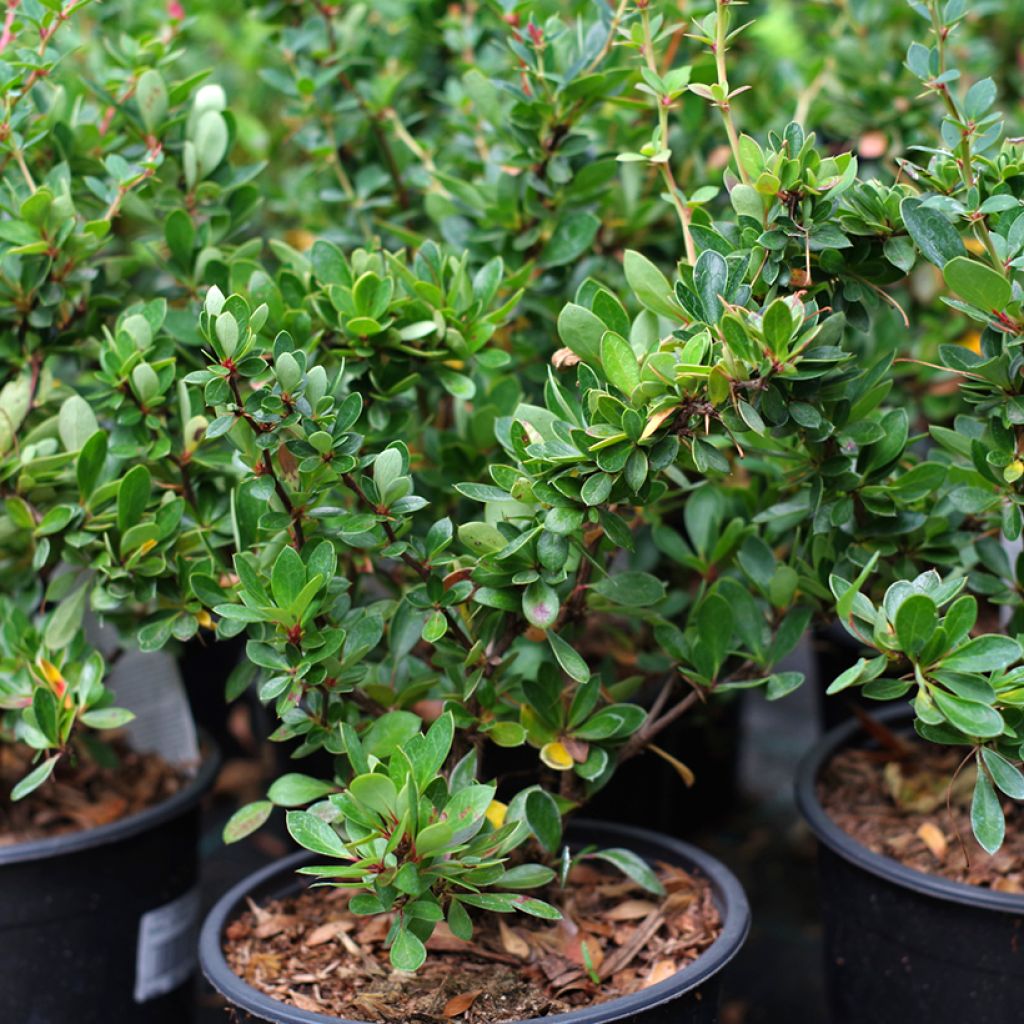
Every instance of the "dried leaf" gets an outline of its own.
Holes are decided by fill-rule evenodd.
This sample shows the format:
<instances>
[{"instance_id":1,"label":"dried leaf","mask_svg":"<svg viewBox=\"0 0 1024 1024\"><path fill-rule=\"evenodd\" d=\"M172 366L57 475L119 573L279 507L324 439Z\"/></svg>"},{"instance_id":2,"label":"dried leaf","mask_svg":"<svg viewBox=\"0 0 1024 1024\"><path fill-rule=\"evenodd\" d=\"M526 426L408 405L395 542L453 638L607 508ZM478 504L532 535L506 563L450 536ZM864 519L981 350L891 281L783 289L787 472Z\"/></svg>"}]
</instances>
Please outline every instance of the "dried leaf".
<instances>
[{"instance_id":1,"label":"dried leaf","mask_svg":"<svg viewBox=\"0 0 1024 1024\"><path fill-rule=\"evenodd\" d=\"M623 921L643 919L655 909L655 904L651 901L639 899L629 899L620 903L605 914L606 918L613 921Z\"/></svg>"},{"instance_id":2,"label":"dried leaf","mask_svg":"<svg viewBox=\"0 0 1024 1024\"><path fill-rule=\"evenodd\" d=\"M677 971L677 966L674 960L664 959L656 962L643 982L642 987L646 988L671 978Z\"/></svg>"},{"instance_id":3,"label":"dried leaf","mask_svg":"<svg viewBox=\"0 0 1024 1024\"><path fill-rule=\"evenodd\" d=\"M948 849L948 843L942 831L933 822L924 822L917 830L916 834L928 847L934 856L941 862L945 859Z\"/></svg>"},{"instance_id":4,"label":"dried leaf","mask_svg":"<svg viewBox=\"0 0 1024 1024\"><path fill-rule=\"evenodd\" d=\"M451 998L446 1004L443 1011L443 1015L450 1019L468 1011L482 991L478 989L459 994Z\"/></svg>"},{"instance_id":5,"label":"dried leaf","mask_svg":"<svg viewBox=\"0 0 1024 1024\"><path fill-rule=\"evenodd\" d=\"M499 918L498 923L503 949L510 954L524 960L530 958L530 948L528 944L517 932L507 925L503 919Z\"/></svg>"}]
</instances>

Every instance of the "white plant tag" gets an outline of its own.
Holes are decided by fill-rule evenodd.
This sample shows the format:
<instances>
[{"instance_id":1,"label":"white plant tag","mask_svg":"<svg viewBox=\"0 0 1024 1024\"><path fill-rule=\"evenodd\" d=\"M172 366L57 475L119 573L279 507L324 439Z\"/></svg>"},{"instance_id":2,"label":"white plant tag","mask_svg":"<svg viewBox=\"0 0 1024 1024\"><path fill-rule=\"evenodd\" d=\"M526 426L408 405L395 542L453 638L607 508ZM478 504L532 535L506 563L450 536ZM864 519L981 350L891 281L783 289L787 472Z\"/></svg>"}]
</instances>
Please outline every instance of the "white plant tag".
<instances>
[{"instance_id":1,"label":"white plant tag","mask_svg":"<svg viewBox=\"0 0 1024 1024\"><path fill-rule=\"evenodd\" d=\"M198 889L194 888L182 896L143 915L140 920L138 933L134 997L135 1003L143 1003L171 991L187 980L195 968L197 933L200 902Z\"/></svg>"}]
</instances>

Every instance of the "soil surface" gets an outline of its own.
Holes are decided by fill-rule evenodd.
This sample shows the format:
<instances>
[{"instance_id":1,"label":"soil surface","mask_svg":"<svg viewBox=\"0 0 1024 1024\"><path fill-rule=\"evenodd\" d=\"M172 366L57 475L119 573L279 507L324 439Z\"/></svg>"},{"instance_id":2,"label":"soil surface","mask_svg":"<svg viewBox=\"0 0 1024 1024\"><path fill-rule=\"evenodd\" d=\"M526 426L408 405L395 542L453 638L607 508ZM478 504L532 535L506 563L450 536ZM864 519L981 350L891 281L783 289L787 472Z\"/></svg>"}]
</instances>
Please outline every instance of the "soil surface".
<instances>
[{"instance_id":1,"label":"soil surface","mask_svg":"<svg viewBox=\"0 0 1024 1024\"><path fill-rule=\"evenodd\" d=\"M263 993L302 1009L362 1021L486 1024L544 1016L606 1001L666 980L699 956L722 931L708 881L670 865L657 865L667 896L654 899L626 878L582 864L573 869L567 890L552 888L536 894L561 908L563 921L549 922L521 915L475 913L473 942L458 941L442 922L428 942L428 960L415 975L391 969L384 943L390 922L388 917L356 917L347 912L348 890L320 888L251 908L228 927L224 952L234 972ZM586 966L582 945L586 945L591 971Z\"/></svg>"},{"instance_id":2,"label":"soil surface","mask_svg":"<svg viewBox=\"0 0 1024 1024\"><path fill-rule=\"evenodd\" d=\"M871 851L891 858L911 868L966 883L1012 893L1024 893L1024 816L1015 802L1004 798L1003 807L1007 819L1006 840L994 856L985 852L973 837L970 821L970 804L977 771L972 762L956 775L966 750L940 747L914 740L906 740L907 754L896 759L890 750L844 749L827 764L818 783L818 795L828 815L842 829Z\"/></svg>"},{"instance_id":3,"label":"soil surface","mask_svg":"<svg viewBox=\"0 0 1024 1024\"><path fill-rule=\"evenodd\" d=\"M137 754L120 741L110 744L116 761L107 767L83 755L74 765L68 757L59 763L52 777L27 797L13 804L7 796L15 783L31 769L28 750L19 746L0 745L0 847L83 830L111 823L162 802L179 790L187 777L156 754Z\"/></svg>"}]
</instances>

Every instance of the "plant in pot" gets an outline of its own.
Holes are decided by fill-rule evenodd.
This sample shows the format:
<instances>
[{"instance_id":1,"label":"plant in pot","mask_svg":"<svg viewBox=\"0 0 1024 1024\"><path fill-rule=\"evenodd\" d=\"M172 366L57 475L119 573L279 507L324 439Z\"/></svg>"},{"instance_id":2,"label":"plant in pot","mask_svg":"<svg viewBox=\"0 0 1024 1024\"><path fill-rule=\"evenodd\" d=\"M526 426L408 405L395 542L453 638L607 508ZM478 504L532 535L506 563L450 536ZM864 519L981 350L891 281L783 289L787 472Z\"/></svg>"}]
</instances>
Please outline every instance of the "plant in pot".
<instances>
[{"instance_id":1,"label":"plant in pot","mask_svg":"<svg viewBox=\"0 0 1024 1024\"><path fill-rule=\"evenodd\" d=\"M196 255L203 246L208 264L245 221L255 196L227 159L232 123L222 90L177 74L176 20L99 47L84 44L98 31L90 3L9 4L0 41L4 201L0 224L0 350L4 379L0 392L0 563L3 577L0 694L0 949L7 968L0 992L0 1015L6 1019L180 1021L190 1013L196 915L198 802L216 767L209 748L201 760L173 664L138 659L183 553L194 545L204 516L189 504L187 469L202 427L176 389L173 354L180 344L188 370L188 335L170 334L193 286ZM131 685L164 702L146 724L121 703ZM204 617L185 613L175 624L176 638L186 640L202 628ZM47 981L54 961L76 965L56 986ZM188 727L172 738L167 707Z\"/></svg>"},{"instance_id":2,"label":"plant in pot","mask_svg":"<svg viewBox=\"0 0 1024 1024\"><path fill-rule=\"evenodd\" d=\"M963 5L920 5L934 32L927 44L911 43L906 66L942 105L941 144L914 173L922 192L902 202L905 226L920 255L942 273L942 302L981 330L976 350L955 343L938 346L937 367L956 383L958 398L949 421L930 423L923 462L909 473L926 471L940 479L934 510L946 520L957 557L935 560L926 549L911 573L885 587L874 578L876 563L869 559L856 577L833 576L838 619L857 640L873 650L833 681L832 693L857 686L872 701L909 700L909 705L830 733L801 766L797 799L819 840L833 1020L895 1020L924 1015L935 1021L1014 1019L1023 993L1015 952L1024 899L1020 866L1020 812L1014 801L1024 798L1021 739L1021 621L1019 540L1021 533L1020 263L1022 214L1020 140L1006 139L992 79L982 78L967 86L947 63L948 41L966 13ZM950 958L947 938L955 934L963 952Z\"/></svg>"},{"instance_id":3,"label":"plant in pot","mask_svg":"<svg viewBox=\"0 0 1024 1024\"><path fill-rule=\"evenodd\" d=\"M643 253L626 251L620 292L587 278L559 316L560 349L538 395L508 388L505 320L517 301L518 274L429 242L410 255L316 242L305 255L271 244L281 264L253 276L283 284L264 305L265 289L209 290L199 322L209 365L182 378L207 401L202 457L227 468L233 495L216 573L197 561L188 584L224 637L248 633L247 658L260 695L280 720L273 739L299 741L296 757L324 751L335 759L330 777L290 771L228 823L225 838L237 841L261 826L278 806L303 852L244 881L222 899L205 923L201 952L207 976L238 1010L268 1021L326 1020L379 1013L361 998L361 978L388 976L390 1012L527 1016L577 1009L585 1019L671 1012L676 1019L714 1020L716 975L744 934L746 906L727 874L691 848L635 831L567 819L642 749L658 753L658 734L711 696L754 686L780 698L802 680L771 668L800 638L833 573L885 549L896 572L925 533L927 505L944 474L895 484L910 432L904 411L883 408L891 358L846 328L883 309L882 287L900 278L903 188L859 182L851 155L825 156L797 124L759 143L726 125L736 148L729 207L718 220L686 204L671 178L664 117L682 88L645 65L653 43L669 30L645 4L616 26L645 62L644 89L658 113L654 139L624 156L661 177L680 226L679 248L691 252L670 279ZM645 923L619 945L594 888L629 893ZM707 910L696 946L683 956L674 931L682 903ZM496 777L487 767L490 747L526 751L529 774ZM853 517L852 491L887 523L858 514L855 542L836 528ZM486 459L464 451L470 422L490 430ZM697 28L719 50L728 27L713 16ZM658 684L649 709L627 700L646 679ZM692 95L727 109L723 80ZM662 556L675 564L672 575L647 572ZM293 872L321 882L307 891Z\"/></svg>"}]
</instances>

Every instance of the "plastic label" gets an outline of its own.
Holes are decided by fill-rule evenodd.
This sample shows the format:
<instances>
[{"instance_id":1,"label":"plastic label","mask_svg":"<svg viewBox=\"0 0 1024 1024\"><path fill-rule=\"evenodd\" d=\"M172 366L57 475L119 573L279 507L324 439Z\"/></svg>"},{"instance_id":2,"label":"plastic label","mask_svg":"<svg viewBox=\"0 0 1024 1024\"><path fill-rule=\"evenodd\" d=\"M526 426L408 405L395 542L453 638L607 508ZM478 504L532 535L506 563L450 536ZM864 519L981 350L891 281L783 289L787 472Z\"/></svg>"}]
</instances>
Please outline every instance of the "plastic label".
<instances>
[{"instance_id":1,"label":"plastic label","mask_svg":"<svg viewBox=\"0 0 1024 1024\"><path fill-rule=\"evenodd\" d=\"M144 1003L173 990L189 978L195 967L197 931L200 903L198 888L194 888L182 896L143 915L140 920L138 933L134 998L136 1003Z\"/></svg>"}]
</instances>

